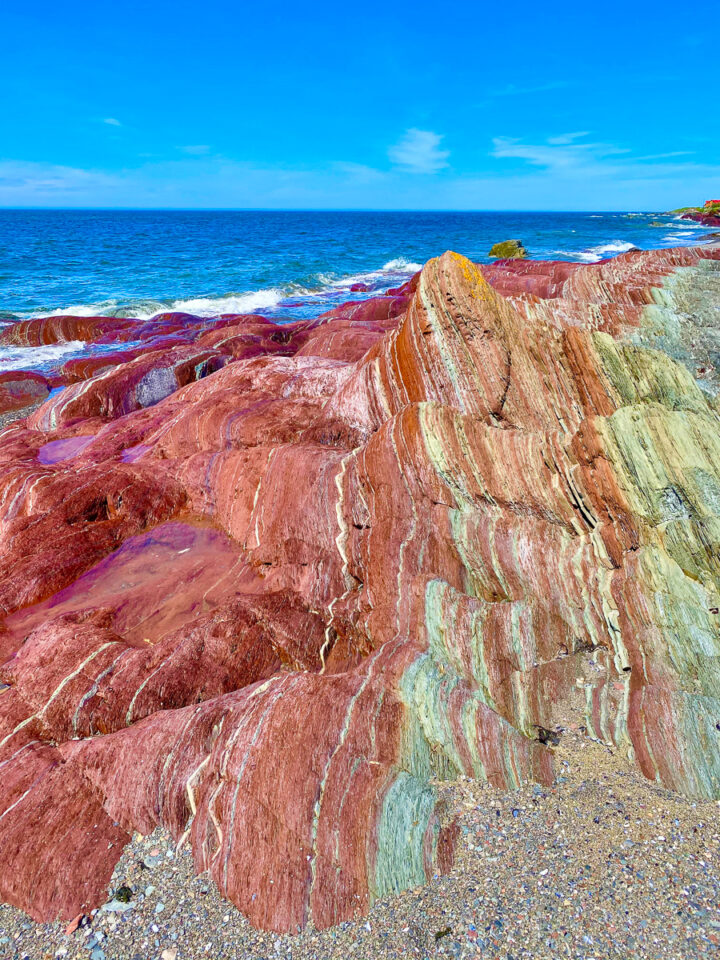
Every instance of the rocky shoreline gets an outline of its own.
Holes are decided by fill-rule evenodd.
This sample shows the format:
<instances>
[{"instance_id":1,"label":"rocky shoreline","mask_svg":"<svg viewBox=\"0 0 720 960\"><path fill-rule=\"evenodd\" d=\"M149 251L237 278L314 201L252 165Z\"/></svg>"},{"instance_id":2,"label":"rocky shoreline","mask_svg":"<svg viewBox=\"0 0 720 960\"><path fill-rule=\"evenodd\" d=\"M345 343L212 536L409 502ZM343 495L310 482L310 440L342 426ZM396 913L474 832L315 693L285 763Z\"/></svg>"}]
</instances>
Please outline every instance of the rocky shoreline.
<instances>
[{"instance_id":1,"label":"rocky shoreline","mask_svg":"<svg viewBox=\"0 0 720 960\"><path fill-rule=\"evenodd\" d=\"M720 912L716 868L720 854L720 811L717 803L689 801L645 780L616 752L568 728L555 749L560 773L551 787L528 786L508 794L476 780L443 785L459 821L461 833L455 866L446 876L431 878L425 887L376 902L367 917L319 932L310 928L299 934L278 935L255 930L218 892L207 876L195 876L189 850L177 851L172 839L158 830L147 838L135 836L115 869L110 889L130 893L125 902L113 898L74 928L63 923L36 925L15 908L0 906L0 959L15 960L61 957L70 960L196 960L201 957L256 960L344 960L349 957L395 960L406 956L529 960L550 957L674 960L716 956L720 941Z\"/></svg>"},{"instance_id":2,"label":"rocky shoreline","mask_svg":"<svg viewBox=\"0 0 720 960\"><path fill-rule=\"evenodd\" d=\"M720 200L709 200L701 207L685 207L673 212L681 214L682 218L694 221L706 226L715 226L720 227Z\"/></svg>"},{"instance_id":3,"label":"rocky shoreline","mask_svg":"<svg viewBox=\"0 0 720 960\"><path fill-rule=\"evenodd\" d=\"M585 756L612 756L638 803L628 819L642 832L647 804L678 811L678 837L701 820L711 831L691 838L692 856L715 856L720 775L720 568L720 426L717 371L720 246L629 252L596 265L504 259L483 268L452 252L431 261L405 286L304 322L231 315L213 321L172 313L146 321L61 316L17 323L0 332L3 343L29 346L82 339L102 349L46 378L15 373L0 381L0 414L13 418L0 433L0 765L0 897L42 923L79 921L66 941L59 927L24 928L16 910L2 908L7 956L20 957L34 938L68 954L89 942L108 959L135 949L191 955L201 947L194 921L178 932L191 890L214 905L205 928L218 938L220 909L236 931L227 943L262 955L350 949L395 957L396 944L372 940L373 920L405 903L432 916L410 949L472 956L494 930L447 901L485 880L467 837L525 808L528 821L492 838L502 862L481 912L494 911L527 863L543 864L548 841L539 841L552 810L596 809L608 803L607 785L585 770L587 789L564 774ZM571 939L556 954L581 956L568 920L541 921L537 900L512 895L496 955L522 957L564 928ZM616 927L623 948L669 957L715 944L711 897L702 892L702 925L683 904L672 922L678 942L657 940ZM666 866L684 883L702 885L697 868L680 855L658 860L654 900L671 895ZM562 854L532 884L551 872L564 906L572 907ZM164 892L136 865L162 852ZM567 841L592 846L600 834L590 825ZM599 911L588 934L590 952L608 919ZM111 892L119 904L81 927ZM603 896L610 876L606 860L594 888ZM164 915L172 901L177 942Z\"/></svg>"}]
</instances>

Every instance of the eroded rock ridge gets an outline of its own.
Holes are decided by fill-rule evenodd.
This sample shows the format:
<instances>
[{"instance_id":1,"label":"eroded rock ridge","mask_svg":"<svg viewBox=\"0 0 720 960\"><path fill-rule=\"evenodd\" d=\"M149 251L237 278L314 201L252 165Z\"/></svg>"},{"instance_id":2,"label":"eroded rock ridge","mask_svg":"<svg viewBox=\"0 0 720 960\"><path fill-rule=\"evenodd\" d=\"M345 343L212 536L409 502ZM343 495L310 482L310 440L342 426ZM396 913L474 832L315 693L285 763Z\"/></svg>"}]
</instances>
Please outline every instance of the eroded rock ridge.
<instances>
[{"instance_id":1,"label":"eroded rock ridge","mask_svg":"<svg viewBox=\"0 0 720 960\"><path fill-rule=\"evenodd\" d=\"M114 865L131 833L164 826L254 924L282 931L332 924L367 910L374 898L421 883L452 863L455 829L438 799L434 781L468 775L505 787L553 779L551 737L558 705L583 694L578 719L594 737L630 753L645 775L693 797L720 797L720 422L714 397L720 248L708 247L626 254L596 265L518 261L481 268L453 252L430 261L414 281L388 296L342 307L315 321L280 325L259 317L229 317L213 324L176 314L142 328L140 321L65 317L19 324L4 331L4 340L24 344L79 339L118 344L118 353L70 363L61 389L37 406L53 384L15 374L2 383L10 409L37 408L0 432L0 896L39 919L69 918L103 902Z\"/></svg>"}]
</instances>

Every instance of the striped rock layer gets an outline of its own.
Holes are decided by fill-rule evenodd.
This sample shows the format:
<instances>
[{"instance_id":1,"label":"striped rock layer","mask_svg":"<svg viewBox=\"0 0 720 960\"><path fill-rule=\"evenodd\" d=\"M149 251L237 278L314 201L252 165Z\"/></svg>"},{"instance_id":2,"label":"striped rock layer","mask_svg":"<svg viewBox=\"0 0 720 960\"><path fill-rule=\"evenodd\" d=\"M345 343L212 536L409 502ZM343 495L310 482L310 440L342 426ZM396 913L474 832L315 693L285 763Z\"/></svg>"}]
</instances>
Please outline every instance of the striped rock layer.
<instances>
[{"instance_id":1,"label":"striped rock layer","mask_svg":"<svg viewBox=\"0 0 720 960\"><path fill-rule=\"evenodd\" d=\"M596 265L501 263L482 269L453 252L431 261L399 295L344 307L311 324L265 329L268 321L241 318L100 370L91 370L0 435L0 896L40 920L71 917L102 902L115 864L132 832L163 827L192 849L195 863L258 926L289 932L310 921L321 928L364 912L375 898L418 884L451 864L456 830L434 784L466 774L505 788L553 778L548 732L571 709L594 737L626 751L646 776L693 797L720 797L720 439L713 357L718 328L720 249L707 247L631 254ZM33 321L6 335L42 342L58 333Z\"/></svg>"}]
</instances>

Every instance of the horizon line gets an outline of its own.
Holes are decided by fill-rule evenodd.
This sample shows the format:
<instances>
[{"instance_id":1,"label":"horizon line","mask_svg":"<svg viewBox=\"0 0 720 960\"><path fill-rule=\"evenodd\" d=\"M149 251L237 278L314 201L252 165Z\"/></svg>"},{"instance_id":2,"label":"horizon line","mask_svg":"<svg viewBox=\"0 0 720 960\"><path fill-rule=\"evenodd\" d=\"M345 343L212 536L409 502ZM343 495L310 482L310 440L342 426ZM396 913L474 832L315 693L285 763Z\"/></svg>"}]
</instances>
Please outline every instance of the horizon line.
<instances>
[{"instance_id":1,"label":"horizon line","mask_svg":"<svg viewBox=\"0 0 720 960\"><path fill-rule=\"evenodd\" d=\"M316 208L310 207L187 207L113 206L0 206L0 213L13 211L20 212L38 211L51 212L191 212L306 213L408 213L467 214L490 213L595 213L630 213L668 215L675 211L652 209L632 209L622 208L614 209L582 208L562 209L540 208L504 208L500 209L486 208L467 209L451 208L415 208L325 207Z\"/></svg>"}]
</instances>

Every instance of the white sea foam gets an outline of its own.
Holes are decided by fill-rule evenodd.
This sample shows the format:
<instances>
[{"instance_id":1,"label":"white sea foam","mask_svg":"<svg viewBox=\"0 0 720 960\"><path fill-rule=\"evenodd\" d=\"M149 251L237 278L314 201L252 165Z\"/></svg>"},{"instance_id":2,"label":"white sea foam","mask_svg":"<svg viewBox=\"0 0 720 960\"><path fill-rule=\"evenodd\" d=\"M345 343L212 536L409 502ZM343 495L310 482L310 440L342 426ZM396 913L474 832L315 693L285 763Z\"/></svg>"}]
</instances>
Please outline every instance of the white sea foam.
<instances>
[{"instance_id":1,"label":"white sea foam","mask_svg":"<svg viewBox=\"0 0 720 960\"><path fill-rule=\"evenodd\" d=\"M634 244L624 241L617 240L591 248L588 252L596 254L599 258L603 258L607 255L617 254L629 251L634 248Z\"/></svg>"},{"instance_id":2,"label":"white sea foam","mask_svg":"<svg viewBox=\"0 0 720 960\"><path fill-rule=\"evenodd\" d=\"M617 240L579 251L574 250L556 249L547 252L549 256L558 255L571 258L574 260L589 263L593 263L611 256L619 254L635 248L632 243Z\"/></svg>"},{"instance_id":3,"label":"white sea foam","mask_svg":"<svg viewBox=\"0 0 720 960\"><path fill-rule=\"evenodd\" d=\"M174 311L187 313L201 317L211 317L223 314L232 314L251 313L258 310L270 309L278 305L287 294L278 288L270 288L242 294L233 294L223 297L214 298L210 297L185 299L173 301L171 305L145 316L139 313L133 314L142 320L163 312Z\"/></svg>"},{"instance_id":4,"label":"white sea foam","mask_svg":"<svg viewBox=\"0 0 720 960\"><path fill-rule=\"evenodd\" d=\"M212 317L227 313L247 313L276 306L287 294L279 288L270 288L246 293L232 294L220 297L204 297L162 301L153 300L135 301L121 306L117 300L109 300L88 304L78 304L43 312L36 312L17 317L25 320L34 317L61 316L116 316L149 319L160 314L170 312L183 312L202 317Z\"/></svg>"},{"instance_id":5,"label":"white sea foam","mask_svg":"<svg viewBox=\"0 0 720 960\"><path fill-rule=\"evenodd\" d=\"M558 256L567 257L572 259L590 263L595 262L600 258L593 252L568 250L560 249L554 250L548 251L548 257Z\"/></svg>"},{"instance_id":6,"label":"white sea foam","mask_svg":"<svg viewBox=\"0 0 720 960\"><path fill-rule=\"evenodd\" d=\"M387 262L383 267L383 271L394 272L406 272L414 274L415 273L422 268L422 264L416 263L408 260L402 257L399 257Z\"/></svg>"},{"instance_id":7,"label":"white sea foam","mask_svg":"<svg viewBox=\"0 0 720 960\"><path fill-rule=\"evenodd\" d=\"M326 273L317 275L318 282L324 287L336 290L349 289L353 284L362 283L379 287L383 285L392 285L410 278L413 274L422 269L422 264L411 261L402 257L387 261L380 269L339 277L335 275ZM322 290L317 294L322 295Z\"/></svg>"},{"instance_id":8,"label":"white sea foam","mask_svg":"<svg viewBox=\"0 0 720 960\"><path fill-rule=\"evenodd\" d=\"M28 319L37 317L60 316L78 316L82 317L101 316L112 316L114 312L118 309L117 301L113 300L110 300L99 303L71 305L67 307L54 309L50 311L36 312L19 315L24 319Z\"/></svg>"},{"instance_id":9,"label":"white sea foam","mask_svg":"<svg viewBox=\"0 0 720 960\"><path fill-rule=\"evenodd\" d=\"M55 364L67 355L82 353L85 349L87 344L82 341L70 341L62 343L30 347L0 346L0 373L16 370L33 369L40 369Z\"/></svg>"},{"instance_id":10,"label":"white sea foam","mask_svg":"<svg viewBox=\"0 0 720 960\"><path fill-rule=\"evenodd\" d=\"M62 316L101 316L130 317L147 320L165 312L182 312L201 317L215 317L224 314L238 314L272 310L281 305L285 299L308 298L321 298L326 294L349 289L353 284L364 283L375 287L390 286L403 281L422 268L421 264L399 257L389 261L381 269L339 277L334 274L318 274L316 280L317 286L313 289L294 284L214 297L200 297L161 301L151 299L121 303L115 299L57 308L53 310L16 315L17 319L29 319L33 317Z\"/></svg>"}]
</instances>

